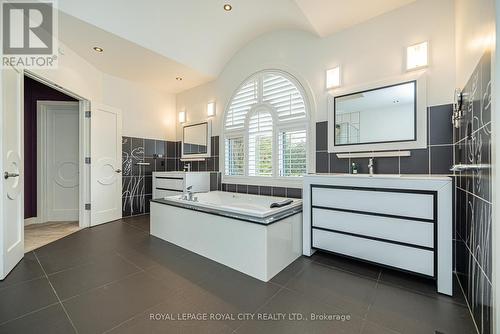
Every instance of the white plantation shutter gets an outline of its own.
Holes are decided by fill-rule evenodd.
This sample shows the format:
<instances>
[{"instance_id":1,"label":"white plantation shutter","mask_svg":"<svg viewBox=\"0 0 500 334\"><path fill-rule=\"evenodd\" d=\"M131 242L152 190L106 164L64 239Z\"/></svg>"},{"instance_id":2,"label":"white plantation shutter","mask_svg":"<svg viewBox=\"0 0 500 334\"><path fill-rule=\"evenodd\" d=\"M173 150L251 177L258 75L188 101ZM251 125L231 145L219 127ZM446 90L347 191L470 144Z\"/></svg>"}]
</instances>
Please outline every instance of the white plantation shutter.
<instances>
[{"instance_id":1,"label":"white plantation shutter","mask_svg":"<svg viewBox=\"0 0 500 334\"><path fill-rule=\"evenodd\" d=\"M300 176L306 174L307 146L307 125L306 102L304 98L303 90L294 78L281 71L273 70L267 70L256 74L242 84L233 96L227 108L224 122L225 142L225 175L232 176L242 175L257 176ZM283 130L292 126L294 130ZM277 148L272 146L278 144Z\"/></svg>"},{"instance_id":2,"label":"white plantation shutter","mask_svg":"<svg viewBox=\"0 0 500 334\"><path fill-rule=\"evenodd\" d=\"M306 173L307 143L306 130L296 130L294 131L284 131L279 133L279 168L280 176L301 176Z\"/></svg>"},{"instance_id":3,"label":"white plantation shutter","mask_svg":"<svg viewBox=\"0 0 500 334\"><path fill-rule=\"evenodd\" d=\"M282 76L274 74L265 74L263 77L263 92L262 101L271 104L276 109L279 119L294 119L305 118L306 115L304 99L294 83Z\"/></svg>"},{"instance_id":4,"label":"white plantation shutter","mask_svg":"<svg viewBox=\"0 0 500 334\"><path fill-rule=\"evenodd\" d=\"M225 143L225 175L244 175L244 141L243 137L237 137L233 138L226 138Z\"/></svg>"},{"instance_id":5,"label":"white plantation shutter","mask_svg":"<svg viewBox=\"0 0 500 334\"><path fill-rule=\"evenodd\" d=\"M266 111L260 111L253 114L249 120L248 129L249 140L248 157L249 169L248 174L252 176L272 176L272 154L273 128L272 115Z\"/></svg>"},{"instance_id":6,"label":"white plantation shutter","mask_svg":"<svg viewBox=\"0 0 500 334\"><path fill-rule=\"evenodd\" d=\"M258 102L258 82L257 78L254 78L245 83L244 83L236 93L231 101L226 117L225 129L229 131L234 130L243 129L244 127L246 116L250 110L252 106Z\"/></svg>"}]
</instances>

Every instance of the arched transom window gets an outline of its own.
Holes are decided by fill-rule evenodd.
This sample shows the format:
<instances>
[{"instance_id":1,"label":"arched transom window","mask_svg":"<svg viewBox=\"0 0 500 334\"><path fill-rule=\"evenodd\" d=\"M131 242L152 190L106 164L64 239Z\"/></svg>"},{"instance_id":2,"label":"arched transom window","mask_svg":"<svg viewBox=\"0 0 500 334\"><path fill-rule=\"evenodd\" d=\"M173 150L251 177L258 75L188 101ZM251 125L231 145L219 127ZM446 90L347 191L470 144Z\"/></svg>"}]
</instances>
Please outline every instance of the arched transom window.
<instances>
[{"instance_id":1,"label":"arched transom window","mask_svg":"<svg viewBox=\"0 0 500 334\"><path fill-rule=\"evenodd\" d=\"M245 81L234 94L227 107L224 122L224 171L227 176L290 177L305 175L307 168L307 105L304 92L298 81L288 74L281 71L267 70L255 74Z\"/></svg>"}]
</instances>

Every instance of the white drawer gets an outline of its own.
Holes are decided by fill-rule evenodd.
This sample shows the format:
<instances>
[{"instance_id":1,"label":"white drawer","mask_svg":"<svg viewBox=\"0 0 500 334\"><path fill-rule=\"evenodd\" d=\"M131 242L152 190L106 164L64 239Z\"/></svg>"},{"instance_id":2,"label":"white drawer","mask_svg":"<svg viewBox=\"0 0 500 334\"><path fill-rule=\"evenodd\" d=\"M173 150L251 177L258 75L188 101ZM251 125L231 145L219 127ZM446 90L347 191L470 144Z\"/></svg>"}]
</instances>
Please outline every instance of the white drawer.
<instances>
[{"instance_id":1,"label":"white drawer","mask_svg":"<svg viewBox=\"0 0 500 334\"><path fill-rule=\"evenodd\" d=\"M161 199L169 196L173 196L182 194L182 191L172 191L157 189L153 189L153 199Z\"/></svg>"},{"instance_id":2,"label":"white drawer","mask_svg":"<svg viewBox=\"0 0 500 334\"><path fill-rule=\"evenodd\" d=\"M401 216L410 218L433 219L434 213L433 195L429 194L408 193L400 192L379 191L352 189L327 188L313 187L312 194L312 205L334 208L386 214Z\"/></svg>"},{"instance_id":3,"label":"white drawer","mask_svg":"<svg viewBox=\"0 0 500 334\"><path fill-rule=\"evenodd\" d=\"M175 178L164 178L156 177L155 180L156 182L154 186L157 188L161 188L171 190L181 190L181 192L184 188L184 179L180 178L179 179Z\"/></svg>"},{"instance_id":4,"label":"white drawer","mask_svg":"<svg viewBox=\"0 0 500 334\"><path fill-rule=\"evenodd\" d=\"M434 227L433 223L405 219L389 218L385 217L361 214L337 211L317 208L313 208L313 216L312 225L318 227L368 236L402 242L432 248L434 244Z\"/></svg>"},{"instance_id":5,"label":"white drawer","mask_svg":"<svg viewBox=\"0 0 500 334\"><path fill-rule=\"evenodd\" d=\"M399 245L391 243L372 240L364 238L351 236L343 234L313 229L313 247L369 261L422 274L429 276L434 276L434 253L431 251Z\"/></svg>"}]
</instances>

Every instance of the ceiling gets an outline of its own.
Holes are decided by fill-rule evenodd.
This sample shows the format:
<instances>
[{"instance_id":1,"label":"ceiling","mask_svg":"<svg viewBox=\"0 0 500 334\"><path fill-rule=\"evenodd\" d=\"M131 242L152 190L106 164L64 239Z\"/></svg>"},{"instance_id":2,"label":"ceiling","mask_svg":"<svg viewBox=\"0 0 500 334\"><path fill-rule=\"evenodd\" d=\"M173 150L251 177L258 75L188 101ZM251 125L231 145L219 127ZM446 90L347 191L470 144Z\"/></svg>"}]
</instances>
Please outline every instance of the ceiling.
<instances>
[{"instance_id":1,"label":"ceiling","mask_svg":"<svg viewBox=\"0 0 500 334\"><path fill-rule=\"evenodd\" d=\"M143 1L103 0L59 0L60 18L60 39L103 72L155 86L172 93L188 89L209 81L216 77L236 52L252 40L265 33L275 30L290 29L306 31L319 36L325 36L412 2L416 0L243 0L149 0ZM100 55L91 50L95 44L103 47L105 51ZM230 3L234 8L229 13L223 10L224 3ZM174 79L179 76L185 78L180 83Z\"/></svg>"},{"instance_id":2,"label":"ceiling","mask_svg":"<svg viewBox=\"0 0 500 334\"><path fill-rule=\"evenodd\" d=\"M380 15L416 1L417 0L324 0L294 0L306 16L319 36L324 37L363 22Z\"/></svg>"}]
</instances>

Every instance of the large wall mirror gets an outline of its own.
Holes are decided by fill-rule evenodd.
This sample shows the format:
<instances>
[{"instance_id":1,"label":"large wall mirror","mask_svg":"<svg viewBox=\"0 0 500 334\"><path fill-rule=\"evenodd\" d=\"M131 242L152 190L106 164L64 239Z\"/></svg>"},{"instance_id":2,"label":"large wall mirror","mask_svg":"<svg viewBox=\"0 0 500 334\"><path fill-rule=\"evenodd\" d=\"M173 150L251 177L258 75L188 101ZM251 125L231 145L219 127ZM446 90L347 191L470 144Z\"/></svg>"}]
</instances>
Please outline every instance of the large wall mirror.
<instances>
[{"instance_id":1,"label":"large wall mirror","mask_svg":"<svg viewBox=\"0 0 500 334\"><path fill-rule=\"evenodd\" d=\"M363 89L354 89L329 96L329 125L330 151L337 152L352 152L386 150L396 150L426 147L426 138L427 134L426 121L425 85L422 78L415 78L411 80L400 81L394 80L385 84L368 86Z\"/></svg>"},{"instance_id":2,"label":"large wall mirror","mask_svg":"<svg viewBox=\"0 0 500 334\"><path fill-rule=\"evenodd\" d=\"M211 126L210 122L205 122L186 125L183 127L182 148L182 158L186 159L193 158L201 158L210 157L210 148Z\"/></svg>"}]
</instances>

